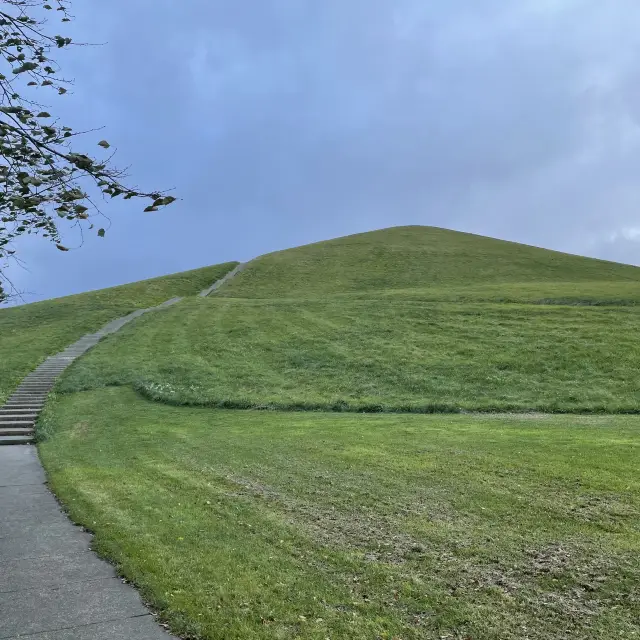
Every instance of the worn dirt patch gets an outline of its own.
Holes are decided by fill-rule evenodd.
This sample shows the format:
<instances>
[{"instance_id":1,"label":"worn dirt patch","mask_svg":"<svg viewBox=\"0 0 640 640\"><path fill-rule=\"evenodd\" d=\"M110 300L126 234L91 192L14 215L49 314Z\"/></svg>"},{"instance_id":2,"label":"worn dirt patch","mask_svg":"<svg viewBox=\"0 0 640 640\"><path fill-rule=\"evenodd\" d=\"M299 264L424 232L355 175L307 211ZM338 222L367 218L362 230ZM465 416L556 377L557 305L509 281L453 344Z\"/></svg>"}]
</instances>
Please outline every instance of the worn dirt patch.
<instances>
[{"instance_id":1,"label":"worn dirt patch","mask_svg":"<svg viewBox=\"0 0 640 640\"><path fill-rule=\"evenodd\" d=\"M75 439L82 439L86 438L89 425L89 421L81 421L74 424L70 432L70 436Z\"/></svg>"}]
</instances>

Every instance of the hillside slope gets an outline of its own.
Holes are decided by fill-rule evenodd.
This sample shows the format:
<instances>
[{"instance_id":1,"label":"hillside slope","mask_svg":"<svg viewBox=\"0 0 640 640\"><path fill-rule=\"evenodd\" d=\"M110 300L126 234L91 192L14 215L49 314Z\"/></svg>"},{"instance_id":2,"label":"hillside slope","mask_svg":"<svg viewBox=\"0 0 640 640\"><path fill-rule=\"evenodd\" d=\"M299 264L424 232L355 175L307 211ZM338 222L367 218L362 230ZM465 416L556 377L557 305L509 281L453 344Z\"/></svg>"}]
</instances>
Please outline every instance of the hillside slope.
<instances>
[{"instance_id":1,"label":"hillside slope","mask_svg":"<svg viewBox=\"0 0 640 640\"><path fill-rule=\"evenodd\" d=\"M514 415L509 411L640 412L638 269L440 230L408 228L387 230L295 249L255 260L218 295L189 299L158 314L148 314L109 337L67 370L38 425L40 451L53 490L77 522L95 531L94 548L113 561L178 636L206 640L354 638L549 640L631 638L640 635L640 549L639 416L586 416ZM399 412L462 411L467 415L411 415ZM240 408L289 410L242 412Z\"/></svg>"},{"instance_id":2,"label":"hillside slope","mask_svg":"<svg viewBox=\"0 0 640 640\"><path fill-rule=\"evenodd\" d=\"M132 383L149 397L168 402L224 407L390 411L528 410L640 412L640 396L635 381L640 349L634 337L640 329L640 316L634 306L640 291L640 269L445 230L412 227L384 230L271 254L253 261L215 297L190 301L157 317L142 319L72 367L59 388L68 391ZM495 304L518 299L538 304ZM568 298L575 306L557 306Z\"/></svg>"},{"instance_id":3,"label":"hillside slope","mask_svg":"<svg viewBox=\"0 0 640 640\"><path fill-rule=\"evenodd\" d=\"M0 404L25 375L34 368L45 358L61 350L88 332L98 330L103 324L137 309L153 306L173 297L192 295L203 289L232 269L237 263L231 262L119 286L56 299L13 307L0 309Z\"/></svg>"},{"instance_id":4,"label":"hillside slope","mask_svg":"<svg viewBox=\"0 0 640 640\"><path fill-rule=\"evenodd\" d=\"M339 294L366 296L393 293L405 293L420 289L420 296L450 298L456 290L468 296L491 299L525 295L531 298L583 296L597 298L604 295L620 299L640 297L640 268L553 251L476 235L432 227L398 227L354 235L268 254L251 261L243 271L220 291L222 296L255 298L316 297Z\"/></svg>"}]
</instances>

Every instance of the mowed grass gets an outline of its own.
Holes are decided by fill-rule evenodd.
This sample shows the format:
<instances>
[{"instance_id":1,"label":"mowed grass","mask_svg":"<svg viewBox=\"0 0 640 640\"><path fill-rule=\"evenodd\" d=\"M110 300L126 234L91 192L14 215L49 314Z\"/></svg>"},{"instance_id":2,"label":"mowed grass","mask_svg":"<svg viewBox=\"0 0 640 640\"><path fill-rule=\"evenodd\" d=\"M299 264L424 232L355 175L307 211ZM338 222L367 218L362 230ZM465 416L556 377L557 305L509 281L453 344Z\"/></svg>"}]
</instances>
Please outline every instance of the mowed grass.
<instances>
[{"instance_id":1,"label":"mowed grass","mask_svg":"<svg viewBox=\"0 0 640 640\"><path fill-rule=\"evenodd\" d=\"M634 638L640 636L640 479L639 470L640 416L601 415L605 412L640 412L638 368L640 269L440 229L404 227L345 238L260 257L210 299L194 299L135 322L104 341L68 370L38 427L41 454L53 487L75 519L96 532L96 548L116 563L179 635L200 640L248 638L526 640ZM514 412L590 412L592 416L505 413Z\"/></svg>"},{"instance_id":2,"label":"mowed grass","mask_svg":"<svg viewBox=\"0 0 640 640\"><path fill-rule=\"evenodd\" d=\"M640 636L640 418L627 416L442 416L230 411L165 406L142 399L131 390L114 388L58 397L48 405L40 430L49 439L39 447L52 486L75 520L96 532L95 549L115 561L121 573L136 584L177 634L203 639L409 639L542 640L634 638Z\"/></svg>"},{"instance_id":3,"label":"mowed grass","mask_svg":"<svg viewBox=\"0 0 640 640\"><path fill-rule=\"evenodd\" d=\"M639 363L640 312L634 307L574 307L522 305L425 303L401 300L350 300L329 298L324 302L275 302L209 298L190 300L160 315L144 318L106 341L73 365L57 389L68 392L114 385L132 385L148 397L171 403L233 408L319 409L345 411L409 411L413 412L472 411L640 412Z\"/></svg>"},{"instance_id":4,"label":"mowed grass","mask_svg":"<svg viewBox=\"0 0 640 640\"><path fill-rule=\"evenodd\" d=\"M173 297L192 295L205 288L231 270L238 263L225 263L204 268L72 296L14 307L0 309L0 405L24 376L48 356L58 352L88 332L96 331L109 321L138 309L156 305Z\"/></svg>"},{"instance_id":5,"label":"mowed grass","mask_svg":"<svg viewBox=\"0 0 640 640\"><path fill-rule=\"evenodd\" d=\"M467 286L434 287L424 286L401 289L387 289L337 294L331 297L355 300L415 301L424 302L474 303L485 302L491 303L578 306L637 306L640 302L640 283L629 281L586 281L584 282L540 282L508 283Z\"/></svg>"},{"instance_id":6,"label":"mowed grass","mask_svg":"<svg viewBox=\"0 0 640 640\"><path fill-rule=\"evenodd\" d=\"M506 297L520 301L540 300L608 301L617 300L637 302L640 295L640 268L577 256L471 234L432 227L413 226L392 228L340 238L265 255L249 263L245 270L223 287L218 295L233 297L264 298L323 298L338 294L376 296L385 291L420 289L425 299L480 299L501 300Z\"/></svg>"}]
</instances>

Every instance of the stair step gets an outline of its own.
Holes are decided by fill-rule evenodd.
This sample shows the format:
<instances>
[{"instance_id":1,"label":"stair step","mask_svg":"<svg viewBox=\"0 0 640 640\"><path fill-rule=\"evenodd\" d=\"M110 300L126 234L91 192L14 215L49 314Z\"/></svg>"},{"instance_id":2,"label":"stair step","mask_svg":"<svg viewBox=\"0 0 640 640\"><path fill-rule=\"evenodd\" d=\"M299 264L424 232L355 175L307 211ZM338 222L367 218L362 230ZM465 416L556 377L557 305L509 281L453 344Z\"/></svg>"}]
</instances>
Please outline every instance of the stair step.
<instances>
[{"instance_id":1,"label":"stair step","mask_svg":"<svg viewBox=\"0 0 640 640\"><path fill-rule=\"evenodd\" d=\"M18 414L22 416L29 414L30 415L37 415L37 410L30 407L25 407L24 409L16 407L0 407L0 416L5 416L11 414L11 415Z\"/></svg>"},{"instance_id":2,"label":"stair step","mask_svg":"<svg viewBox=\"0 0 640 640\"><path fill-rule=\"evenodd\" d=\"M12 394L11 398L18 396L24 397L31 396L40 396L45 397L49 391L42 390L24 391L19 391L17 390Z\"/></svg>"},{"instance_id":3,"label":"stair step","mask_svg":"<svg viewBox=\"0 0 640 640\"><path fill-rule=\"evenodd\" d=\"M33 436L34 432L33 428L6 428L0 427L0 438L4 436Z\"/></svg>"},{"instance_id":4,"label":"stair step","mask_svg":"<svg viewBox=\"0 0 640 640\"><path fill-rule=\"evenodd\" d=\"M32 444L33 440L33 436L0 436L0 446L7 445L23 445Z\"/></svg>"},{"instance_id":5,"label":"stair step","mask_svg":"<svg viewBox=\"0 0 640 640\"><path fill-rule=\"evenodd\" d=\"M54 384L53 381L49 383L39 383L21 384L15 391L33 391L48 390L52 388Z\"/></svg>"},{"instance_id":6,"label":"stair step","mask_svg":"<svg viewBox=\"0 0 640 640\"><path fill-rule=\"evenodd\" d=\"M53 383L48 384L38 384L28 385L22 384L15 390L15 394L21 391L48 391L53 387Z\"/></svg>"},{"instance_id":7,"label":"stair step","mask_svg":"<svg viewBox=\"0 0 640 640\"><path fill-rule=\"evenodd\" d=\"M50 379L57 376L58 372L50 371L52 372L46 371L48 372L37 372L39 373L34 372L25 378L25 381L29 380Z\"/></svg>"},{"instance_id":8,"label":"stair step","mask_svg":"<svg viewBox=\"0 0 640 640\"><path fill-rule=\"evenodd\" d=\"M0 419L0 429L4 428L15 427L19 427L24 428L35 425L35 422L33 419L27 420L4 420Z\"/></svg>"},{"instance_id":9,"label":"stair step","mask_svg":"<svg viewBox=\"0 0 640 640\"><path fill-rule=\"evenodd\" d=\"M31 412L33 413L6 413L0 412L0 423L7 420L32 420L36 418L38 414Z\"/></svg>"}]
</instances>

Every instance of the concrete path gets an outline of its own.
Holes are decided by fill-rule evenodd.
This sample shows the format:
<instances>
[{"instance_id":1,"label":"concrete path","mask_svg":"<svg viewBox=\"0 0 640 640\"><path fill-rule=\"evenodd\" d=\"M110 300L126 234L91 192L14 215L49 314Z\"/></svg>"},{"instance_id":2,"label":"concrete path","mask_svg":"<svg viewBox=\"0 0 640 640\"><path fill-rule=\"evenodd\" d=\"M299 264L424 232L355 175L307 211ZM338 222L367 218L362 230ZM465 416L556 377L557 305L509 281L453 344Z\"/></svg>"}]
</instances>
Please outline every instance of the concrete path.
<instances>
[{"instance_id":1,"label":"concrete path","mask_svg":"<svg viewBox=\"0 0 640 640\"><path fill-rule=\"evenodd\" d=\"M96 333L86 335L63 351L47 359L25 379L0 410L0 445L12 444L24 446L0 446L0 640L169 640L174 639L159 626L134 589L120 581L112 566L98 558L90 549L91 536L70 522L45 484L46 478L34 446L26 446L32 441L35 422L48 393L66 367L105 337L148 311L159 310L177 302L182 298L173 298L155 307L139 310L109 323ZM239 266L200 295L208 295L241 270L244 265Z\"/></svg>"},{"instance_id":2,"label":"concrete path","mask_svg":"<svg viewBox=\"0 0 640 640\"><path fill-rule=\"evenodd\" d=\"M45 485L45 477L34 446L0 447L0 640L14 640L21 638L36 640L169 640L170 636L163 631L141 601L136 591L118 578L109 564L99 559L89 548L91 536L72 524L61 511L55 499Z\"/></svg>"},{"instance_id":3,"label":"concrete path","mask_svg":"<svg viewBox=\"0 0 640 640\"><path fill-rule=\"evenodd\" d=\"M70 522L45 484L45 475L34 446L0 446L0 640L30 639L39 640L170 640L141 601L136 591L118 578L110 565L97 557L90 549L91 536ZM88 334L58 354L47 359L24 380L0 411L0 444L28 444L32 440L34 423L55 380L68 365L107 336L147 311L161 309L181 300L175 297L156 307L137 311L109 323L94 334Z\"/></svg>"},{"instance_id":4,"label":"concrete path","mask_svg":"<svg viewBox=\"0 0 640 640\"><path fill-rule=\"evenodd\" d=\"M246 262L237 265L234 269L229 272L223 277L214 283L209 287L205 289L199 293L199 297L206 297L217 290L223 285L234 277L244 269L250 263Z\"/></svg>"},{"instance_id":5,"label":"concrete path","mask_svg":"<svg viewBox=\"0 0 640 640\"><path fill-rule=\"evenodd\" d=\"M0 409L0 445L13 445L28 444L33 441L35 423L49 392L62 372L75 360L98 343L102 338L119 330L128 323L147 312L160 310L179 302L182 298L176 297L150 308L137 310L126 316L113 320L93 334L87 334L61 352L48 358L25 378Z\"/></svg>"}]
</instances>

